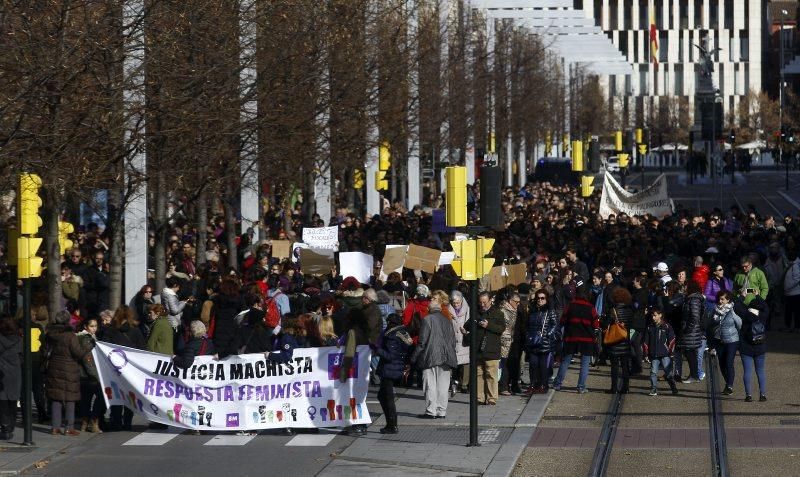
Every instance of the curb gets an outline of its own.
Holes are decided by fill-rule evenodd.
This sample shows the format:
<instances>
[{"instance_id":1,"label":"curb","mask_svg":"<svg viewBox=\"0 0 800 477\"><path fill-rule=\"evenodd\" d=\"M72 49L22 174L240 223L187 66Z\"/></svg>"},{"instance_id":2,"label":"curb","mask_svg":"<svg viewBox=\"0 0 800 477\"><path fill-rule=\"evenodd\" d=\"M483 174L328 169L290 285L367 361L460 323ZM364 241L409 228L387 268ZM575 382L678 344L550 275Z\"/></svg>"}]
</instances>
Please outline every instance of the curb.
<instances>
[{"instance_id":1,"label":"curb","mask_svg":"<svg viewBox=\"0 0 800 477\"><path fill-rule=\"evenodd\" d=\"M23 460L22 456L17 462L10 462L3 467L0 467L0 476L4 476L21 475L35 468L36 464L43 461L51 461L55 457L66 452L70 449L89 441L97 436L91 436L90 438L83 440L71 442L61 447L39 447L33 446L30 451L25 453L30 459ZM14 447L24 447L20 445Z\"/></svg>"},{"instance_id":2,"label":"curb","mask_svg":"<svg viewBox=\"0 0 800 477\"><path fill-rule=\"evenodd\" d=\"M526 405L515 424L515 428L508 440L502 445L483 474L484 477L505 477L511 475L518 460L530 440L555 393L551 388L546 395L532 397Z\"/></svg>"}]
</instances>

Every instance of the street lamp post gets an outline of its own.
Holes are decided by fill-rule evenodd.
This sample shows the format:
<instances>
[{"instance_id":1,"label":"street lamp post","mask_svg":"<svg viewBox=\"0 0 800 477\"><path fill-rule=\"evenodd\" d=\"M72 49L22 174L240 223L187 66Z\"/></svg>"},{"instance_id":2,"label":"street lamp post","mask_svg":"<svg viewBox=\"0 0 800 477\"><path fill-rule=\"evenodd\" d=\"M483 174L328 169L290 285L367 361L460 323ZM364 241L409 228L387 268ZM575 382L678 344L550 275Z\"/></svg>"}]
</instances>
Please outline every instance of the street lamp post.
<instances>
[{"instance_id":1,"label":"street lamp post","mask_svg":"<svg viewBox=\"0 0 800 477\"><path fill-rule=\"evenodd\" d=\"M789 13L784 8L781 12L781 16L779 38L780 73L779 76L779 120L780 129L779 136L779 161L783 162L783 136L784 132L782 119L783 105L784 71L784 45L783 33L785 16ZM788 193L789 187L789 161L787 160L784 165L785 167L785 185Z\"/></svg>"}]
</instances>

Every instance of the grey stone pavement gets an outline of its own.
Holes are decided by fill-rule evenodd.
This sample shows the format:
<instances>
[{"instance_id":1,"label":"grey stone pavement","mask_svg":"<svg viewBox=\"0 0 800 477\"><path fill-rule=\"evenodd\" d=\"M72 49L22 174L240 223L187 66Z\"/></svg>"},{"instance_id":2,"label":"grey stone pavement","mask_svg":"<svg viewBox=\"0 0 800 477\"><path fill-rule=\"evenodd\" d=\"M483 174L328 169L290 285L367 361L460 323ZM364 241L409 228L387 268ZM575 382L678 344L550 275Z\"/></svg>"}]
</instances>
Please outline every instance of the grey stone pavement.
<instances>
[{"instance_id":1,"label":"grey stone pavement","mask_svg":"<svg viewBox=\"0 0 800 477\"><path fill-rule=\"evenodd\" d=\"M396 435L381 435L378 430L386 424L382 415L370 425L366 436L357 439L334 459L319 475L326 477L351 476L355 471L360 475L402 476L411 475L462 476L468 475L503 476L510 475L518 458L529 442L538 423L552 397L552 392L545 395L537 395L530 399L518 396L500 397L496 406L479 406L479 447L469 447L469 410L467 394L458 394L450 400L446 419L427 420L415 417L424 411L424 398L421 390L399 388L397 402L400 433Z\"/></svg>"},{"instance_id":2,"label":"grey stone pavement","mask_svg":"<svg viewBox=\"0 0 800 477\"><path fill-rule=\"evenodd\" d=\"M14 432L14 440L0 442L0 476L7 475L19 475L31 469L45 468L53 457L66 452L69 447L83 443L92 437L92 433L82 433L78 436L72 437L51 435L49 426L34 424L33 429L33 446L22 446L23 436L23 429L17 427Z\"/></svg>"}]
</instances>

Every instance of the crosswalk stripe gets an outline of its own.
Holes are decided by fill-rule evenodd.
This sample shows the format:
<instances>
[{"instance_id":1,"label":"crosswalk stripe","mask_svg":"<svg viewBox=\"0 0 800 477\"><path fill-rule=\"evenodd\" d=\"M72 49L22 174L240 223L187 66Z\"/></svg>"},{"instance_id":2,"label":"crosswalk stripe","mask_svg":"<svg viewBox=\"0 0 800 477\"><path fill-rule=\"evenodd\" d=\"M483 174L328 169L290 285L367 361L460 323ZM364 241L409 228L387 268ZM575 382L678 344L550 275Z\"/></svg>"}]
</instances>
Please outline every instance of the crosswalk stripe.
<instances>
[{"instance_id":1,"label":"crosswalk stripe","mask_svg":"<svg viewBox=\"0 0 800 477\"><path fill-rule=\"evenodd\" d=\"M217 435L203 445L210 446L241 446L245 445L252 440L256 436L240 435Z\"/></svg>"},{"instance_id":2,"label":"crosswalk stripe","mask_svg":"<svg viewBox=\"0 0 800 477\"><path fill-rule=\"evenodd\" d=\"M285 444L286 446L325 447L336 437L336 434L300 434L291 439L288 443Z\"/></svg>"},{"instance_id":3,"label":"crosswalk stripe","mask_svg":"<svg viewBox=\"0 0 800 477\"><path fill-rule=\"evenodd\" d=\"M179 435L179 432L144 432L123 443L124 446L160 446L165 444Z\"/></svg>"}]
</instances>

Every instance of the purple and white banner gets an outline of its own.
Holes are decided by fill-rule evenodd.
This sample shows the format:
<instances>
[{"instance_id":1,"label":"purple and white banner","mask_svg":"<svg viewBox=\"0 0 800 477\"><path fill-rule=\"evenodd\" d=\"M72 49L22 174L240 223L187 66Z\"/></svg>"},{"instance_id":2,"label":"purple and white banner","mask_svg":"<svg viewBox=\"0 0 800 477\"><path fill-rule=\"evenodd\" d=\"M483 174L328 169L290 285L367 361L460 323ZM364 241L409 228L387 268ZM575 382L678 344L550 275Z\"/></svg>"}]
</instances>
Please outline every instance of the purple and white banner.
<instances>
[{"instance_id":1,"label":"purple and white banner","mask_svg":"<svg viewBox=\"0 0 800 477\"><path fill-rule=\"evenodd\" d=\"M215 360L210 356L197 356L192 366L185 370L175 367L170 356L99 342L93 352L107 405L124 405L147 420L177 427L201 430L248 430L297 427L302 428L335 427L371 423L366 404L369 371L370 351L367 346L359 346L347 381L343 383L338 380L344 348L334 347L295 349L292 360L284 364L268 361L263 354L247 354Z\"/></svg>"}]
</instances>

